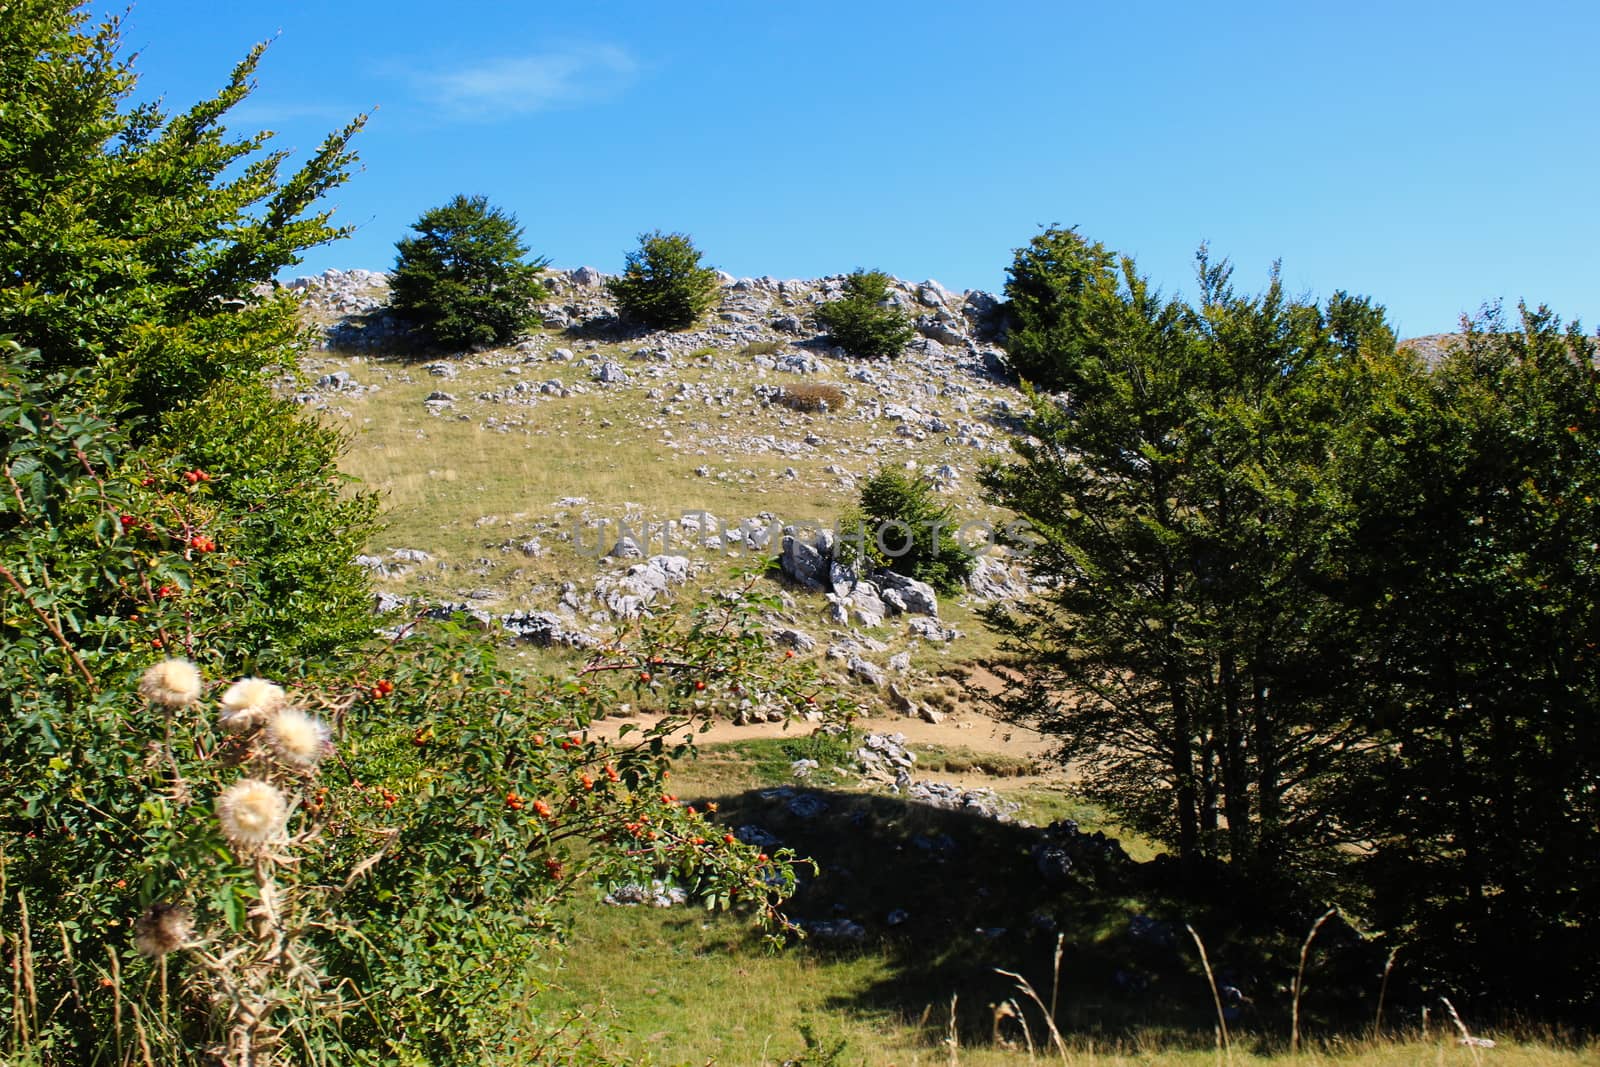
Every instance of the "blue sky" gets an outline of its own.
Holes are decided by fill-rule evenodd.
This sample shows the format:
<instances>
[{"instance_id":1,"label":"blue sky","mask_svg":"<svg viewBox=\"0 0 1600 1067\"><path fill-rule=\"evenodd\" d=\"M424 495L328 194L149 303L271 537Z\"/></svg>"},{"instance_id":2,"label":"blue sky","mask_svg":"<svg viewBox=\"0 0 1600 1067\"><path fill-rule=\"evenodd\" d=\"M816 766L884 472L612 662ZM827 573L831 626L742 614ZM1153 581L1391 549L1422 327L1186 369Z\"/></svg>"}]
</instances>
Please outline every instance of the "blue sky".
<instances>
[{"instance_id":1,"label":"blue sky","mask_svg":"<svg viewBox=\"0 0 1600 1067\"><path fill-rule=\"evenodd\" d=\"M298 274L333 266L387 268L410 222L457 193L482 194L519 216L533 251L560 265L618 270L642 230L687 231L711 264L737 275L816 276L865 266L954 288L1000 289L1013 251L1046 224L1065 223L1130 255L1162 288L1189 293L1196 246L1233 260L1239 285L1257 289L1276 258L1292 291L1323 297L1339 288L1376 296L1407 336L1453 329L1459 314L1495 298L1547 303L1566 318L1600 326L1600 81L1593 73L1600 4L1585 2L1197 3L693 2L444 3L403 0L223 5L182 0L140 0L127 20L126 42L140 53L141 93L180 107L214 91L253 42L274 37L253 94L233 123L277 130L278 146L303 152L352 114L379 107L357 144L365 169L332 198L355 237L309 254Z\"/></svg>"}]
</instances>

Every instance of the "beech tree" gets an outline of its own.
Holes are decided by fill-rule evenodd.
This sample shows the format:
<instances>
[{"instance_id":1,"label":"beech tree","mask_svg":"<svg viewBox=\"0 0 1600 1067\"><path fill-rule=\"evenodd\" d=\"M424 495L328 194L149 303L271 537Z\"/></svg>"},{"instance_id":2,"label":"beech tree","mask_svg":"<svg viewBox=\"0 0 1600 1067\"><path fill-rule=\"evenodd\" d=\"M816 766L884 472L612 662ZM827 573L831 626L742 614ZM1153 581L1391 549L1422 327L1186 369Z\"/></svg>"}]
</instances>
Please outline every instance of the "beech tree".
<instances>
[{"instance_id":1,"label":"beech tree","mask_svg":"<svg viewBox=\"0 0 1600 1067\"><path fill-rule=\"evenodd\" d=\"M1072 386L1064 395L1032 393L1032 415L1015 462L989 469L983 479L993 501L1025 517L1034 536L1026 557L1048 591L1024 605L997 607L989 616L1027 661L1029 682L1010 707L1060 738L1063 754L1086 769L1092 786L1145 830L1174 843L1183 861L1229 858L1262 874L1338 862L1348 829L1330 816L1331 784L1362 760L1349 710L1355 677L1340 669L1345 612L1322 581L1337 561L1325 528L1346 505L1330 478L1326 455L1345 421L1359 417L1363 387L1358 361L1346 357L1319 308L1287 299L1275 272L1260 295L1236 293L1228 266L1201 253L1197 307L1161 297L1125 258L1116 277L1096 269L1074 283L1074 343L1056 354L1053 373ZM1097 248L1073 235L1063 239L1078 251Z\"/></svg>"},{"instance_id":2,"label":"beech tree","mask_svg":"<svg viewBox=\"0 0 1600 1067\"><path fill-rule=\"evenodd\" d=\"M885 272L857 270L847 276L842 297L820 305L815 313L818 322L838 345L853 356L872 359L891 359L899 356L915 335L909 316L903 311L888 304L890 278Z\"/></svg>"},{"instance_id":3,"label":"beech tree","mask_svg":"<svg viewBox=\"0 0 1600 1067\"><path fill-rule=\"evenodd\" d=\"M641 235L638 248L627 253L624 275L608 280L608 289L616 300L623 319L652 329L679 330L688 328L715 305L719 297L719 285L715 271L700 264L701 254L686 234L677 233L667 234L658 230Z\"/></svg>"},{"instance_id":4,"label":"beech tree","mask_svg":"<svg viewBox=\"0 0 1600 1067\"><path fill-rule=\"evenodd\" d=\"M394 309L418 327L431 345L457 348L510 343L535 319L534 304L546 294L537 277L549 260L541 258L530 261L515 217L489 204L487 197L458 195L449 203L424 213L412 227L416 233L397 242L398 255L391 280L391 302Z\"/></svg>"},{"instance_id":5,"label":"beech tree","mask_svg":"<svg viewBox=\"0 0 1600 1067\"><path fill-rule=\"evenodd\" d=\"M1161 299L1125 258L1115 278L1099 268L1098 245L1061 237L1093 270L1071 269L1070 305L1036 352L1066 391L1037 393L1016 459L983 475L992 500L1027 520L1033 536L1021 547L1042 594L988 612L1019 661L1008 712L1053 734L1093 790L1135 824L1174 847L1190 874L1229 867L1266 902L1334 896L1405 950L1411 974L1484 1011L1580 1015L1596 996L1594 921L1600 895L1600 655L1600 502L1600 381L1593 340L1541 307L1509 325L1497 312L1465 325L1459 345L1434 368L1396 347L1380 306L1339 291L1324 306L1286 298L1275 272L1261 294L1239 295L1227 267L1200 253L1197 303ZM1025 272L1035 266L1035 248L1018 252Z\"/></svg>"}]
</instances>

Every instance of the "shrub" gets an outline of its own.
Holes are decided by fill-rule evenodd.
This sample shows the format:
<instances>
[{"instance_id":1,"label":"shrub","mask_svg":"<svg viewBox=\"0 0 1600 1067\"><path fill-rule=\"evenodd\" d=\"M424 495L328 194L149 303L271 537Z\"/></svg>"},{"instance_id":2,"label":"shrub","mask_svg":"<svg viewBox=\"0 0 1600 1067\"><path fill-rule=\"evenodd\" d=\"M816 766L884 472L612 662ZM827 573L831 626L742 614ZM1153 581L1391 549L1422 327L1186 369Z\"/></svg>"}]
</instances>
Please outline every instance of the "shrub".
<instances>
[{"instance_id":1,"label":"shrub","mask_svg":"<svg viewBox=\"0 0 1600 1067\"><path fill-rule=\"evenodd\" d=\"M624 275L609 280L607 284L623 319L652 329L681 330L691 326L719 301L720 287L715 270L700 266L700 254L688 236L680 233L664 234L659 230L641 235L639 248L627 253Z\"/></svg>"},{"instance_id":2,"label":"shrub","mask_svg":"<svg viewBox=\"0 0 1600 1067\"><path fill-rule=\"evenodd\" d=\"M542 258L525 263L528 249L521 241L523 231L514 217L489 204L485 197L457 195L450 203L427 212L412 226L418 236L404 238L397 243L398 255L391 283L392 307L417 326L434 346L458 348L509 343L535 319L533 305L546 294L537 277L548 261Z\"/></svg>"},{"instance_id":3,"label":"shrub","mask_svg":"<svg viewBox=\"0 0 1600 1067\"><path fill-rule=\"evenodd\" d=\"M955 593L974 568L974 556L957 542L954 532L957 525L950 508L937 502L932 482L889 467L871 476L861 487L857 511L841 522L841 531L862 533L861 538L845 537L839 539L848 559L860 566L878 566L927 583L943 594Z\"/></svg>"},{"instance_id":4,"label":"shrub","mask_svg":"<svg viewBox=\"0 0 1600 1067\"><path fill-rule=\"evenodd\" d=\"M837 344L850 354L863 358L897 358L915 334L908 316L900 309L887 305L890 277L883 272L857 270L846 278L844 296L819 307L815 313L817 320Z\"/></svg>"},{"instance_id":5,"label":"shrub","mask_svg":"<svg viewBox=\"0 0 1600 1067\"><path fill-rule=\"evenodd\" d=\"M823 412L840 410L846 402L846 394L837 386L825 383L804 383L784 387L775 399L794 410L804 412Z\"/></svg>"},{"instance_id":6,"label":"shrub","mask_svg":"<svg viewBox=\"0 0 1600 1067\"><path fill-rule=\"evenodd\" d=\"M769 708L806 708L811 676L770 656L758 621L774 604L727 597L689 620L657 619L571 680L520 677L498 666L487 643L455 631L415 633L398 648L374 642L365 575L349 561L371 532L373 499L349 490L335 467L342 440L270 393L271 377L294 368L299 334L289 296L253 301L253 290L305 247L338 235L307 208L346 174L351 124L280 188L263 137L230 138L219 119L247 94L258 49L219 96L176 116L120 106L133 85L114 19L95 31L67 0L28 0L0 10L0 329L0 423L0 538L0 896L0 982L28 994L0 998L0 1060L10 1063L481 1062L517 1026L488 1004L520 993L529 954L550 946L551 901L584 881L675 872L711 907L748 908L768 918L794 878L785 856L728 844L662 790L668 733L619 750L577 739L602 707L590 682L626 672L671 712L759 703ZM214 692L231 680L265 675L238 692ZM47 256L30 226L55 228Z\"/></svg>"}]
</instances>

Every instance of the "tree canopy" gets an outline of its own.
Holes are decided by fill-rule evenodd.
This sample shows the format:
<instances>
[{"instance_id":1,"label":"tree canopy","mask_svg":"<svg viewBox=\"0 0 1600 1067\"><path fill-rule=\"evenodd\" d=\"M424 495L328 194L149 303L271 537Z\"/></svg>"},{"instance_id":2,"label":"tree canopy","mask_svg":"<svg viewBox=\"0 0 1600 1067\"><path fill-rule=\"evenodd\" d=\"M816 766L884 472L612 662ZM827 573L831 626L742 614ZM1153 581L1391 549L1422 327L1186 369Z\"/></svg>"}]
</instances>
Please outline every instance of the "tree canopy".
<instances>
[{"instance_id":1,"label":"tree canopy","mask_svg":"<svg viewBox=\"0 0 1600 1067\"><path fill-rule=\"evenodd\" d=\"M719 284L715 270L700 265L701 254L688 235L680 233L667 234L657 230L640 236L638 248L627 252L624 275L609 280L608 287L624 320L653 329L676 330L688 328L715 305L719 297Z\"/></svg>"},{"instance_id":2,"label":"tree canopy","mask_svg":"<svg viewBox=\"0 0 1600 1067\"><path fill-rule=\"evenodd\" d=\"M451 202L424 213L411 227L416 233L397 242L398 257L391 279L392 308L417 326L431 345L456 348L507 343L515 339L535 318L534 303L546 294L537 277L549 260L525 261L528 251L515 217L490 204L486 197L458 195Z\"/></svg>"},{"instance_id":3,"label":"tree canopy","mask_svg":"<svg viewBox=\"0 0 1600 1067\"><path fill-rule=\"evenodd\" d=\"M843 295L818 307L815 313L819 323L829 334L836 344L852 355L872 359L898 358L915 334L908 315L900 309L887 304L890 277L882 271L856 270L846 277Z\"/></svg>"},{"instance_id":4,"label":"tree canopy","mask_svg":"<svg viewBox=\"0 0 1600 1067\"><path fill-rule=\"evenodd\" d=\"M1021 659L1009 712L1052 733L1097 793L1149 833L1171 844L1192 876L1223 863L1259 895L1332 894L1409 946L1414 958L1480 995L1575 1006L1593 983L1576 960L1595 946L1572 935L1600 882L1595 846L1599 660L1591 644L1600 619L1594 540L1600 404L1592 341L1541 308L1509 327L1497 313L1469 325L1462 342L1436 369L1397 349L1380 305L1339 291L1323 306L1287 297L1275 272L1258 295L1235 291L1228 266L1200 253L1196 304L1161 298L1125 257L1114 275L1100 245L1054 230L1020 252L1013 273L1023 326L1010 343L1058 393L1038 393L1015 459L984 474L991 500L1018 513L1032 530L1023 550L1041 595L988 613ZM1043 290L1051 311L1026 303Z\"/></svg>"}]
</instances>

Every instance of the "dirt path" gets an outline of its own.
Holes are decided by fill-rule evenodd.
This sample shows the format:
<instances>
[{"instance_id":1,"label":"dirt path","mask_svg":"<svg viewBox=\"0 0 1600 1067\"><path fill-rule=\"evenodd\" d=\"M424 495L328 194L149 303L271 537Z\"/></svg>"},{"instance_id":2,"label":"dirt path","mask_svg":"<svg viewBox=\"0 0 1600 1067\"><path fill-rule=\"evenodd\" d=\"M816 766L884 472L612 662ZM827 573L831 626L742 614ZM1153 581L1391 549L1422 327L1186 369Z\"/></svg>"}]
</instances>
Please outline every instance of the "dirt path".
<instances>
[{"instance_id":1,"label":"dirt path","mask_svg":"<svg viewBox=\"0 0 1600 1067\"><path fill-rule=\"evenodd\" d=\"M864 732L904 733L910 747L925 745L963 746L974 751L1023 757L1042 756L1051 749L1051 742L1042 735L1027 728L999 722L976 711L966 710L945 717L940 723L932 724L915 717L892 715L864 717L857 720L857 728ZM765 723L737 726L726 720L718 720L705 733L689 730L696 744L703 744L785 736L802 736L813 728L809 724L799 720L786 723ZM595 723L588 732L594 737L614 741L624 724L647 727L656 720L635 715L629 718L608 718Z\"/></svg>"}]
</instances>

